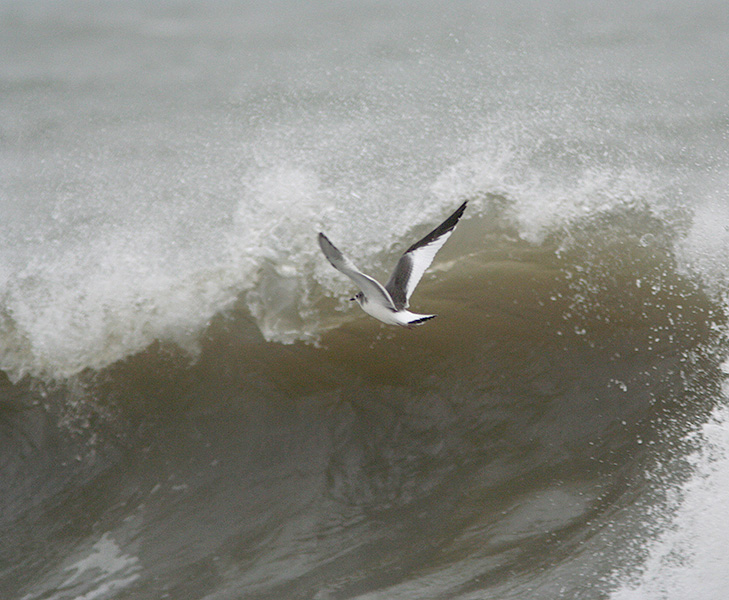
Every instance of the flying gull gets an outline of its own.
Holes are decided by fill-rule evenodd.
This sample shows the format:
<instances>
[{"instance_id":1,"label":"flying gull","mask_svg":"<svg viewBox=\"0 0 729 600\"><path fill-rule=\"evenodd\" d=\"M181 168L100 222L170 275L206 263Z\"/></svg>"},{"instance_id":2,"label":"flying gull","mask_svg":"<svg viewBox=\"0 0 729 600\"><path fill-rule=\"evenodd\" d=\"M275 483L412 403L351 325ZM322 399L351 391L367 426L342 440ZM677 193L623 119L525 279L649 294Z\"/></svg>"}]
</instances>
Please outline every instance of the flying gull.
<instances>
[{"instance_id":1,"label":"flying gull","mask_svg":"<svg viewBox=\"0 0 729 600\"><path fill-rule=\"evenodd\" d=\"M398 325L411 328L435 317L436 315L415 314L407 310L411 295L438 252L450 236L465 210L467 202L464 202L457 210L440 225L405 251L399 260L387 284L383 286L376 280L360 271L352 262L339 251L323 233L319 233L318 240L324 254L332 266L350 278L361 290L350 300L356 300L364 311L373 317L387 324Z\"/></svg>"}]
</instances>

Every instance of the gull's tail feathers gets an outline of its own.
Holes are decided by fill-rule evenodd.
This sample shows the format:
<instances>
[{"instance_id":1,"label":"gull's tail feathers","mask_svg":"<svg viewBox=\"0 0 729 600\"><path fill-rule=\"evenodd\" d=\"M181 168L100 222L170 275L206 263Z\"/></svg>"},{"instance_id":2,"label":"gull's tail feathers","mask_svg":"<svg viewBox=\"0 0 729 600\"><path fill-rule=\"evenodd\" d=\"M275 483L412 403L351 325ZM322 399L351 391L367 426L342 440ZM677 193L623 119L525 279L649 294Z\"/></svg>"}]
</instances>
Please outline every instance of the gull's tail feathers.
<instances>
[{"instance_id":1,"label":"gull's tail feathers","mask_svg":"<svg viewBox=\"0 0 729 600\"><path fill-rule=\"evenodd\" d=\"M424 315L412 320L406 323L406 327L413 328L422 324L427 321L436 317L438 315Z\"/></svg>"}]
</instances>

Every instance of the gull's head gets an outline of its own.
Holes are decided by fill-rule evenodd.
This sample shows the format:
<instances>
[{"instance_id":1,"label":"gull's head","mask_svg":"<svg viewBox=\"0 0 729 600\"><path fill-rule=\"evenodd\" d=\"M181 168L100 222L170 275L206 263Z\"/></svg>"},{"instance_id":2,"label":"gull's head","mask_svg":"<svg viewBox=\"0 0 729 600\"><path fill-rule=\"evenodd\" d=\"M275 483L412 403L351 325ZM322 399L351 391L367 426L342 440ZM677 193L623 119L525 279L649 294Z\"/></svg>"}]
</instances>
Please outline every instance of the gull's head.
<instances>
[{"instance_id":1,"label":"gull's head","mask_svg":"<svg viewBox=\"0 0 729 600\"><path fill-rule=\"evenodd\" d=\"M356 301L358 304L362 305L364 300L364 296L363 292L359 291L356 295L349 299L351 301Z\"/></svg>"}]
</instances>

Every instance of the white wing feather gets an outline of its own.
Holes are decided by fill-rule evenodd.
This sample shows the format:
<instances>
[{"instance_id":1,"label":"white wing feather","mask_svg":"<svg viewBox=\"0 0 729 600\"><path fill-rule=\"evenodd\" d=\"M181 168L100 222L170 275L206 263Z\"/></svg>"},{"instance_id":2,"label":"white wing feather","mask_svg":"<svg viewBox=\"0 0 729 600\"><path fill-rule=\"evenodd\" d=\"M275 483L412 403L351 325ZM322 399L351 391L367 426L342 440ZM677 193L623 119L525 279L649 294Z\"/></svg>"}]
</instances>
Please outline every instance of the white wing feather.
<instances>
[{"instance_id":1,"label":"white wing feather","mask_svg":"<svg viewBox=\"0 0 729 600\"><path fill-rule=\"evenodd\" d=\"M363 273L346 257L339 251L323 233L319 233L319 244L324 254L332 266L353 280L354 282L367 297L375 301L379 298L383 304L395 310L394 304L390 295L387 291L381 284L371 277Z\"/></svg>"},{"instance_id":2,"label":"white wing feather","mask_svg":"<svg viewBox=\"0 0 729 600\"><path fill-rule=\"evenodd\" d=\"M465 210L467 202L464 202L452 215L427 235L410 247L402 256L398 262L385 288L391 296L395 306L398 310L409 307L409 299L436 255L451 235L455 227Z\"/></svg>"}]
</instances>

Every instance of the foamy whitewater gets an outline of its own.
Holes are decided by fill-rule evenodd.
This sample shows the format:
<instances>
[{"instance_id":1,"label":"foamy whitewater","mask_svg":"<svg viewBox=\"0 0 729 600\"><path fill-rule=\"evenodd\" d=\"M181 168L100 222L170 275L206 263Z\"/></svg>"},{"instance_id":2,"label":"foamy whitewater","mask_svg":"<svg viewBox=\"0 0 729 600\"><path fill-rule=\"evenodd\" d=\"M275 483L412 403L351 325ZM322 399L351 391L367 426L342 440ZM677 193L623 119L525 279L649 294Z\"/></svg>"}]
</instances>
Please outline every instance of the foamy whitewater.
<instances>
[{"instance_id":1,"label":"foamy whitewater","mask_svg":"<svg viewBox=\"0 0 729 600\"><path fill-rule=\"evenodd\" d=\"M0 1L0 531L0 598L29 600L105 599L497 599L724 600L728 586L729 430L727 312L729 308L729 10L723 2L513 3L360 2ZM382 281L405 248L431 230L466 200L469 209L412 296L410 310L440 315L413 331L383 326L347 301L357 289L322 256L315 235L324 230L353 261Z\"/></svg>"}]
</instances>

